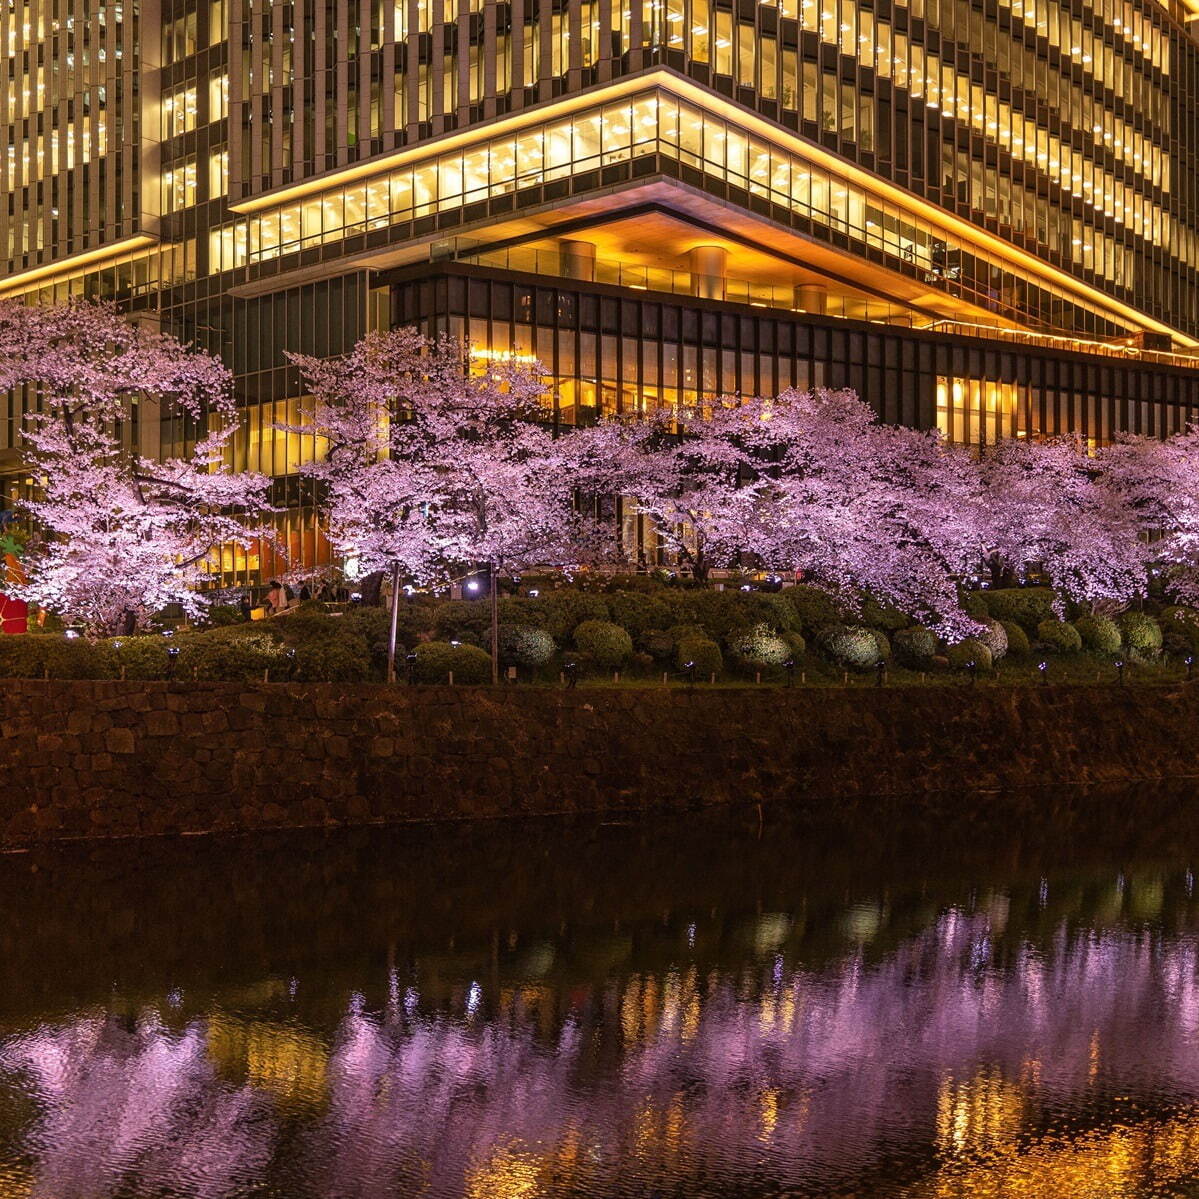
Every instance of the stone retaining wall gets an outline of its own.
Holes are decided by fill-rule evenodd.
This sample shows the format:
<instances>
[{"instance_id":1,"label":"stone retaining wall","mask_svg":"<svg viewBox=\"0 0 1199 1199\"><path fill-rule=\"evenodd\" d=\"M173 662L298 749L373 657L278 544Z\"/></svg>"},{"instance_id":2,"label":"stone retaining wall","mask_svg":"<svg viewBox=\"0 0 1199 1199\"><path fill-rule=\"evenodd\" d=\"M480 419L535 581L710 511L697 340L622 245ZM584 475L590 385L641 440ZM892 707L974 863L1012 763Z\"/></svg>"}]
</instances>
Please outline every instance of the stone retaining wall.
<instances>
[{"instance_id":1,"label":"stone retaining wall","mask_svg":"<svg viewBox=\"0 0 1199 1199\"><path fill-rule=\"evenodd\" d=\"M0 844L16 845L56 839L435 819L684 808L732 802L785 803L814 812L898 800L934 812L959 806L964 791L1199 777L1199 687L1150 688L696 689L393 688L340 685L5 681L0 697Z\"/></svg>"}]
</instances>

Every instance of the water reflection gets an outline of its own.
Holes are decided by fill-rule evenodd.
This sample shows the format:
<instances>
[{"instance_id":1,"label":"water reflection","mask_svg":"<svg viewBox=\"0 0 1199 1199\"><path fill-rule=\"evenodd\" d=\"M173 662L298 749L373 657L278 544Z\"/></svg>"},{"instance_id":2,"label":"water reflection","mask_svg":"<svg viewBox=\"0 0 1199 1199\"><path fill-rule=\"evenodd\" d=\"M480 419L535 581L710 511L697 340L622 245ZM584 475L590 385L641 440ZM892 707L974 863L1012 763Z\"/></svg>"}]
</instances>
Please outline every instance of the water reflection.
<instances>
[{"instance_id":1,"label":"water reflection","mask_svg":"<svg viewBox=\"0 0 1199 1199\"><path fill-rule=\"evenodd\" d=\"M30 979L30 1011L10 991L0 1051L0 1194L66 1199L136 1196L440 1197L829 1196L1133 1199L1181 1193L1199 1177L1199 912L1185 861L969 869L953 880L900 860L867 885L840 871L796 870L810 848L788 854L784 829L767 872L755 857L739 903L699 876L679 885L678 906L612 920L603 894L624 869L646 869L653 845L608 849L612 876L547 910L543 895L519 922L406 916L401 937L346 927L344 953L304 949L328 911L294 915L286 954L302 968L255 972L256 958L232 939L228 959L174 960L157 986L139 981L79 1000L84 981L54 1002ZM352 851L358 898L397 863ZM253 849L225 868L253 871ZM439 868L452 877L453 846ZM765 894L791 903L762 908Z\"/></svg>"}]
</instances>

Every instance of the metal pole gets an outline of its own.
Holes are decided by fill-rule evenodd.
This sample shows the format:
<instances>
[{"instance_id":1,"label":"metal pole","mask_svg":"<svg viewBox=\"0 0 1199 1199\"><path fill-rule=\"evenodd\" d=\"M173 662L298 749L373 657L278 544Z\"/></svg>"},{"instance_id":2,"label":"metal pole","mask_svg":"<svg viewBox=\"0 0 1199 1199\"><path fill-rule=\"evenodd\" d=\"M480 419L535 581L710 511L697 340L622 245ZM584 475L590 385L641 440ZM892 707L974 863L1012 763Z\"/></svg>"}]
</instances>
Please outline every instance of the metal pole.
<instances>
[{"instance_id":1,"label":"metal pole","mask_svg":"<svg viewBox=\"0 0 1199 1199\"><path fill-rule=\"evenodd\" d=\"M388 684L394 684L396 680L396 671L395 667L400 587L400 565L398 561L392 564L392 589L388 651L387 678Z\"/></svg>"},{"instance_id":2,"label":"metal pole","mask_svg":"<svg viewBox=\"0 0 1199 1199\"><path fill-rule=\"evenodd\" d=\"M492 680L492 686L499 686L499 619L498 596L498 571L496 562L492 561L490 565L491 638Z\"/></svg>"}]
</instances>

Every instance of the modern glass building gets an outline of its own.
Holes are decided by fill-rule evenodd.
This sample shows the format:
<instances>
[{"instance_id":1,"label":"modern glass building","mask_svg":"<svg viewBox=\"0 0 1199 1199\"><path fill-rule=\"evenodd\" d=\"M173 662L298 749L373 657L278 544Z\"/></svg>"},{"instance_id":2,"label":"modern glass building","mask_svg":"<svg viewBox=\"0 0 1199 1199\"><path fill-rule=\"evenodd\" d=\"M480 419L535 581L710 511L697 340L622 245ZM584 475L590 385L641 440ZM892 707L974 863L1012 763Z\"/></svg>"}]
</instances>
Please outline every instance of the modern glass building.
<instances>
[{"instance_id":1,"label":"modern glass building","mask_svg":"<svg viewBox=\"0 0 1199 1199\"><path fill-rule=\"evenodd\" d=\"M552 369L558 422L714 394L772 392L792 384L854 387L889 420L940 427L955 441L980 445L1000 436L1076 431L1097 444L1123 429L1164 435L1199 416L1199 51L1194 13L1177 0L312 0L1 0L0 295L46 304L74 295L114 297L136 315L225 356L248 411L237 464L275 475L292 562L323 554L300 465L312 448L271 426L296 412L300 386L284 352L339 353L370 329L401 323L454 332L482 354L534 355ZM0 499L23 485L14 445L25 396L0 406ZM170 450L190 434L147 410L134 432L142 448ZM223 564L248 582L274 565L249 555Z\"/></svg>"}]
</instances>

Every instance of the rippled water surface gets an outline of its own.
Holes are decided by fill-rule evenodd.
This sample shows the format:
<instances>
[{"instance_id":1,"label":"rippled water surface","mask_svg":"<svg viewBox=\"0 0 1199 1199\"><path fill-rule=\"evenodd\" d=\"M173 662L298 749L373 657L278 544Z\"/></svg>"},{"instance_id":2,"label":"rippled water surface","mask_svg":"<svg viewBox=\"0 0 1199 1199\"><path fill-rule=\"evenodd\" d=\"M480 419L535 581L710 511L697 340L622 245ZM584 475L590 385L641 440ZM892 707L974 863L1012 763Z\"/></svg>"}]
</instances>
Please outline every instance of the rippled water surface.
<instances>
[{"instance_id":1,"label":"rippled water surface","mask_svg":"<svg viewBox=\"0 0 1199 1199\"><path fill-rule=\"evenodd\" d=\"M239 1196L474 1199L835 1196L888 1199L961 1196L1096 1199L1199 1195L1199 959L1198 835L1129 815L1126 829L1018 829L895 845L883 820L819 834L751 813L621 826L499 826L118 845L0 858L0 1197ZM1142 796L1100 800L1128 813L1155 803ZM1160 804L1185 813L1188 796Z\"/></svg>"}]
</instances>

